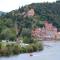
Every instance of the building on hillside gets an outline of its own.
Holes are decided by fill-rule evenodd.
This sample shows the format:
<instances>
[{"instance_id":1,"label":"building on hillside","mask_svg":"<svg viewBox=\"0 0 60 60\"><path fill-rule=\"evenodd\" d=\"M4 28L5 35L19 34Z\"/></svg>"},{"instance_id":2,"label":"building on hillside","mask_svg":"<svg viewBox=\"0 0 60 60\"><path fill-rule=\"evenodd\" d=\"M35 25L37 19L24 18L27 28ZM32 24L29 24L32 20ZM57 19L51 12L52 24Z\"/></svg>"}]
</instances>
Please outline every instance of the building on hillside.
<instances>
[{"instance_id":1,"label":"building on hillside","mask_svg":"<svg viewBox=\"0 0 60 60\"><path fill-rule=\"evenodd\" d=\"M57 34L57 28L52 25L52 23L48 23L48 21L45 21L44 25L45 27L44 26L45 30L44 28L46 35L45 33L45 38L54 39L55 37L56 32Z\"/></svg>"},{"instance_id":2,"label":"building on hillside","mask_svg":"<svg viewBox=\"0 0 60 60\"><path fill-rule=\"evenodd\" d=\"M50 39L48 40L56 39L56 34L58 35L60 35L56 33L59 33L57 32L57 28L52 25L52 23L48 23L48 21L45 21L44 23L44 27L42 28L36 28L36 29L32 31L32 37L33 35L36 39L37 36L37 38L41 38L45 40L47 40Z\"/></svg>"},{"instance_id":3,"label":"building on hillside","mask_svg":"<svg viewBox=\"0 0 60 60\"><path fill-rule=\"evenodd\" d=\"M56 36L56 40L59 40L60 38L60 32L57 32Z\"/></svg>"}]
</instances>

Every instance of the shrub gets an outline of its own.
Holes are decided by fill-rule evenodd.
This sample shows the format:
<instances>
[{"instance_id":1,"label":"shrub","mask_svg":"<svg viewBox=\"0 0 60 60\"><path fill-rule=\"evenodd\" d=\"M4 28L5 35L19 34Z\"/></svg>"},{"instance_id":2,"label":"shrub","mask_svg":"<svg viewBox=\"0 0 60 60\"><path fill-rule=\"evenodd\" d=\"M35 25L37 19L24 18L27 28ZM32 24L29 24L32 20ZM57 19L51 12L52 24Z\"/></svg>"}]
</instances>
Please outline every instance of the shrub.
<instances>
[{"instance_id":1,"label":"shrub","mask_svg":"<svg viewBox=\"0 0 60 60\"><path fill-rule=\"evenodd\" d=\"M2 45L0 42L0 50Z\"/></svg>"},{"instance_id":2,"label":"shrub","mask_svg":"<svg viewBox=\"0 0 60 60\"><path fill-rule=\"evenodd\" d=\"M20 52L20 47L19 49L18 45L15 45L12 52L14 53L12 54L19 54Z\"/></svg>"},{"instance_id":3,"label":"shrub","mask_svg":"<svg viewBox=\"0 0 60 60\"><path fill-rule=\"evenodd\" d=\"M25 47L21 47L20 49L20 53L26 53L26 48Z\"/></svg>"},{"instance_id":4,"label":"shrub","mask_svg":"<svg viewBox=\"0 0 60 60\"><path fill-rule=\"evenodd\" d=\"M37 43L32 43L27 46L23 47L22 47L18 44L12 44L14 43L11 44L7 43L9 44L5 44L7 45L3 47L1 42L0 45L0 56L6 56L15 55L21 53L29 53L37 51L41 51L43 48L43 47L42 43L36 42Z\"/></svg>"},{"instance_id":5,"label":"shrub","mask_svg":"<svg viewBox=\"0 0 60 60\"><path fill-rule=\"evenodd\" d=\"M33 52L33 47L30 45L26 47L26 51L29 53Z\"/></svg>"}]
</instances>

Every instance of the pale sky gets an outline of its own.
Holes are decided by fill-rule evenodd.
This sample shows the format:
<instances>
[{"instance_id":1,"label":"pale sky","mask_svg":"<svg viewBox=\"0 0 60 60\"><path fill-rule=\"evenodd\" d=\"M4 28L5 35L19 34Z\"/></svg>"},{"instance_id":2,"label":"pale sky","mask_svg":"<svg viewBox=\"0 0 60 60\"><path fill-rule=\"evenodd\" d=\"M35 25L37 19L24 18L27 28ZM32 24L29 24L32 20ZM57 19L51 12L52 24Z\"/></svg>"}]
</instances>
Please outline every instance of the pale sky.
<instances>
[{"instance_id":1,"label":"pale sky","mask_svg":"<svg viewBox=\"0 0 60 60\"><path fill-rule=\"evenodd\" d=\"M21 7L22 6L33 3L36 3L39 2L37 3L42 2L48 2L46 1L51 2L57 1L55 0L0 0L0 11L8 12L15 9L18 9L19 5Z\"/></svg>"}]
</instances>

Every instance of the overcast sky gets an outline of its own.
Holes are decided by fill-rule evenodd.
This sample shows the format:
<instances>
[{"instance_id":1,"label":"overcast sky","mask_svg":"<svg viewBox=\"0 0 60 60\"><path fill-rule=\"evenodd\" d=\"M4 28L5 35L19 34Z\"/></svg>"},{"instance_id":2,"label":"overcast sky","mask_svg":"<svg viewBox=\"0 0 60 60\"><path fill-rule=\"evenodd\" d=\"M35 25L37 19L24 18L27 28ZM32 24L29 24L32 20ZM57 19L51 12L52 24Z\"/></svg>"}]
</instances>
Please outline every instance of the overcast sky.
<instances>
[{"instance_id":1,"label":"overcast sky","mask_svg":"<svg viewBox=\"0 0 60 60\"><path fill-rule=\"evenodd\" d=\"M19 5L20 7L25 5L28 4L40 2L48 2L46 1L51 2L57 1L55 0L0 0L0 11L8 12L15 9L18 9Z\"/></svg>"}]
</instances>

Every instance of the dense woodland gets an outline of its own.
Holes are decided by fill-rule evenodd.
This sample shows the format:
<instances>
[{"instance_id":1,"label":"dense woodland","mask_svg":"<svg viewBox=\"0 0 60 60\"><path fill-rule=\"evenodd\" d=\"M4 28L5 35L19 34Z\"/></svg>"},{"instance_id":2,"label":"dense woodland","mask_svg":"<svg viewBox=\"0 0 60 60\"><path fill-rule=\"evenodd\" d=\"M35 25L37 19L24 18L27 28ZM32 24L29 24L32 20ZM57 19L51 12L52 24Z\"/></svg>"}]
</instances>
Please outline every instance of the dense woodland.
<instances>
[{"instance_id":1,"label":"dense woodland","mask_svg":"<svg viewBox=\"0 0 60 60\"><path fill-rule=\"evenodd\" d=\"M32 38L31 33L32 29L36 28L37 27L41 27L41 29L44 25L44 21L46 20L50 23L51 23L56 27L58 28L58 31L60 31L60 1L56 1L58 2L48 3L49 2L45 3L33 3L29 5L24 6L24 8L22 5L21 9L19 6L19 9L11 11L11 12L4 14L6 15L2 14L0 17L0 41L3 40L12 40L12 41L16 40L16 39L18 36L21 37L22 40L23 38L24 42L32 42L31 39L32 41L31 36ZM22 13L25 12L29 11L31 8L34 9L35 15L33 16L27 17L29 16L24 17ZM17 30L18 32L16 35Z\"/></svg>"}]
</instances>

